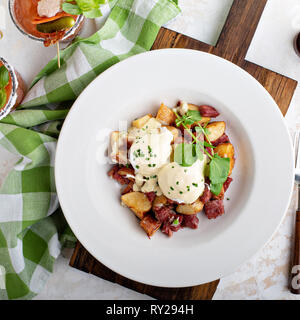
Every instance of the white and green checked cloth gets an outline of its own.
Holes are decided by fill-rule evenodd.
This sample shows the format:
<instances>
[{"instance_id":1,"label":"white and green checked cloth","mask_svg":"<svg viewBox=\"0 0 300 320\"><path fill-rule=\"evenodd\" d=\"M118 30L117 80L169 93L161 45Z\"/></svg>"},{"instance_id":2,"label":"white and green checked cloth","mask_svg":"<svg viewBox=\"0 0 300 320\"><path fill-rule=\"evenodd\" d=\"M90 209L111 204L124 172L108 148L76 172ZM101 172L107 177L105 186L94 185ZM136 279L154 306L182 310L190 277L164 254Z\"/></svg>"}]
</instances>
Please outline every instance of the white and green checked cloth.
<instances>
[{"instance_id":1,"label":"white and green checked cloth","mask_svg":"<svg viewBox=\"0 0 300 320\"><path fill-rule=\"evenodd\" d=\"M18 156L19 160L8 175L0 189L0 299L30 299L40 292L53 269L53 265L60 252L62 246L75 239L64 219L59 207L54 178L54 158L58 133L72 103L85 87L99 74L114 64L130 56L144 52L150 49L161 26L176 16L180 11L177 5L177 0L114 0L109 3L111 11L103 27L89 38L78 39L61 53L61 69L57 68L56 58L50 61L34 80L32 87L20 108L0 121L0 144L9 151Z\"/></svg>"}]
</instances>

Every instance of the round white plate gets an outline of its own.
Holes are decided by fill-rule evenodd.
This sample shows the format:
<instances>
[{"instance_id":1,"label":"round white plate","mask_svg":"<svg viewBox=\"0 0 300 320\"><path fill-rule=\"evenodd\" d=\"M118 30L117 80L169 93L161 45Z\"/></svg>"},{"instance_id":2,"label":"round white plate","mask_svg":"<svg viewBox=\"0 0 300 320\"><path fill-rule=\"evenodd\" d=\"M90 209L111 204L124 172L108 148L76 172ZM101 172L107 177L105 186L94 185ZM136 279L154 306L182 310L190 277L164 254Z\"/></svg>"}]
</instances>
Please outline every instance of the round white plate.
<instances>
[{"instance_id":1,"label":"round white plate","mask_svg":"<svg viewBox=\"0 0 300 320\"><path fill-rule=\"evenodd\" d=\"M56 186L62 208L67 220L78 239L95 258L114 271L133 280L152 285L167 287L181 287L197 285L217 279L232 272L261 248L271 237L279 225L287 209L290 200L293 183L294 159L290 137L278 107L266 90L250 75L230 62L209 54L185 49L165 49L140 54L115 65L95 79L83 92L73 106L63 126L58 143L55 167ZM150 241L139 226L135 214L120 205L120 186L106 175L111 165L97 163L103 158L111 131L122 129L125 123L150 112L155 114L161 102L173 107L179 99L196 104L208 104L217 108L221 114L217 119L226 121L229 135L236 150L236 165L232 176L234 180L226 194L225 215L214 220L209 220L201 213L199 228L195 230L186 228L176 233L170 238L158 231Z\"/></svg>"}]
</instances>

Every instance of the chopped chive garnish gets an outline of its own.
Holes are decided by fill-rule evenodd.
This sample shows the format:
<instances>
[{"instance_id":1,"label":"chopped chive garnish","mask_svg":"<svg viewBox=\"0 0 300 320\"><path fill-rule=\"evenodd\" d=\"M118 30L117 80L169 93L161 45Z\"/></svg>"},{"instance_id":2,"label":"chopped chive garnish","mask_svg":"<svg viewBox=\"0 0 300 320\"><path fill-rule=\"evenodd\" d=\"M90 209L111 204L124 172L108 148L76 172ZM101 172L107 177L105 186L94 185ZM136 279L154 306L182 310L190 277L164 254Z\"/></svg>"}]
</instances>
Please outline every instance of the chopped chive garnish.
<instances>
[{"instance_id":1,"label":"chopped chive garnish","mask_svg":"<svg viewBox=\"0 0 300 320\"><path fill-rule=\"evenodd\" d=\"M174 189L171 185L170 189L173 191L174 191Z\"/></svg>"},{"instance_id":2,"label":"chopped chive garnish","mask_svg":"<svg viewBox=\"0 0 300 320\"><path fill-rule=\"evenodd\" d=\"M198 187L198 184L194 183L192 183L193 186Z\"/></svg>"},{"instance_id":3,"label":"chopped chive garnish","mask_svg":"<svg viewBox=\"0 0 300 320\"><path fill-rule=\"evenodd\" d=\"M174 225L178 225L179 221L179 218L176 218L173 222Z\"/></svg>"}]
</instances>

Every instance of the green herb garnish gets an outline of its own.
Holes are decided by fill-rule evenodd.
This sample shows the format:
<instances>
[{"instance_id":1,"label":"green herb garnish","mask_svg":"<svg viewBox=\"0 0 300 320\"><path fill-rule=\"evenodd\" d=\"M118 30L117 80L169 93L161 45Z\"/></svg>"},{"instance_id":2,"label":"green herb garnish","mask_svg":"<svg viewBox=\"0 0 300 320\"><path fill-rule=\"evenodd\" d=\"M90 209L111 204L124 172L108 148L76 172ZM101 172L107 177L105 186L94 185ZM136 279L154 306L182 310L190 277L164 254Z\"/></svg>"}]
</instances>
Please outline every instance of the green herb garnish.
<instances>
[{"instance_id":1,"label":"green herb garnish","mask_svg":"<svg viewBox=\"0 0 300 320\"><path fill-rule=\"evenodd\" d=\"M186 126L194 124L196 122L201 120L202 118L200 112L197 110L188 110L186 114L180 117L178 115L175 111L177 118L175 121L175 122L178 127L181 125Z\"/></svg>"},{"instance_id":2,"label":"green herb garnish","mask_svg":"<svg viewBox=\"0 0 300 320\"><path fill-rule=\"evenodd\" d=\"M210 160L208 167L208 175L211 182L210 187L212 194L219 195L222 190L223 184L227 179L228 177L230 166L230 158L222 158L213 152L214 147L211 143L208 137L209 132L206 127L198 126L195 127L196 134L203 134L207 141L199 141L198 137L193 133L189 126L202 119L199 111L195 110L189 110L185 115L179 116L175 110L174 112L177 118L175 122L178 127L182 125L186 131L192 138L192 143L182 143L176 146L174 153L174 161L184 167L192 166L198 159L203 160L203 153L206 153ZM212 155L204 148L207 147L212 149Z\"/></svg>"},{"instance_id":3,"label":"green herb garnish","mask_svg":"<svg viewBox=\"0 0 300 320\"><path fill-rule=\"evenodd\" d=\"M222 158L216 154L215 154L209 165L209 177L211 182L210 187L212 193L216 195L219 195L222 190L223 183L227 180L230 168L230 159L228 158Z\"/></svg>"},{"instance_id":4,"label":"green herb garnish","mask_svg":"<svg viewBox=\"0 0 300 320\"><path fill-rule=\"evenodd\" d=\"M102 16L101 9L100 11L100 6L106 3L106 0L64 0L64 2L62 5L62 9L67 13L74 15L78 15L82 14L86 17L91 19Z\"/></svg>"},{"instance_id":5,"label":"green herb garnish","mask_svg":"<svg viewBox=\"0 0 300 320\"><path fill-rule=\"evenodd\" d=\"M173 225L178 225L179 223L179 218L178 217L173 221Z\"/></svg>"}]
</instances>

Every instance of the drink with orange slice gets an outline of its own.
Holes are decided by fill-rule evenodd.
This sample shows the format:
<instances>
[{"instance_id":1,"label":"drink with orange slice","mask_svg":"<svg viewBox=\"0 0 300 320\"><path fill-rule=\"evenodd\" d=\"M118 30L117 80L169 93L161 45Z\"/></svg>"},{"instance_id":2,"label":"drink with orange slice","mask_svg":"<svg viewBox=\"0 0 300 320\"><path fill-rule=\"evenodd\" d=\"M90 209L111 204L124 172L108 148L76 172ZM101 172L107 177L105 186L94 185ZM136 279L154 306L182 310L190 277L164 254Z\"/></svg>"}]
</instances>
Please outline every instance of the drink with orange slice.
<instances>
[{"instance_id":1,"label":"drink with orange slice","mask_svg":"<svg viewBox=\"0 0 300 320\"><path fill-rule=\"evenodd\" d=\"M45 46L48 46L60 41L64 42L73 40L80 31L83 25L84 19L83 15L74 15L64 12L61 7L62 3L62 0L9 0L9 4L10 14L15 25L23 34L35 40L43 41Z\"/></svg>"}]
</instances>

